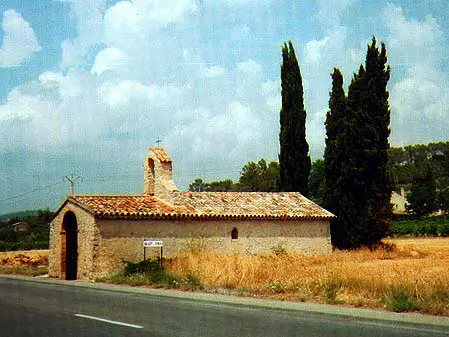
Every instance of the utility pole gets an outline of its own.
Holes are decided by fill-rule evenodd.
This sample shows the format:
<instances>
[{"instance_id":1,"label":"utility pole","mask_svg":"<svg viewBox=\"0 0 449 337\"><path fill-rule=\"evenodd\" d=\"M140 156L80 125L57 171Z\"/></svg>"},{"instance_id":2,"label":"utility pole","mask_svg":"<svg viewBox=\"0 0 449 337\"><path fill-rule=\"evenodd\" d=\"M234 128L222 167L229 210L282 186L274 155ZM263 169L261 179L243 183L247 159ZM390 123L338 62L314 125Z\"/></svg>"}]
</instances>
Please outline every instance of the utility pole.
<instances>
[{"instance_id":1,"label":"utility pole","mask_svg":"<svg viewBox=\"0 0 449 337\"><path fill-rule=\"evenodd\" d=\"M82 177L74 174L71 174L64 177L70 183L71 187L70 191L70 195L73 195L74 193L74 188L75 182L81 178Z\"/></svg>"}]
</instances>

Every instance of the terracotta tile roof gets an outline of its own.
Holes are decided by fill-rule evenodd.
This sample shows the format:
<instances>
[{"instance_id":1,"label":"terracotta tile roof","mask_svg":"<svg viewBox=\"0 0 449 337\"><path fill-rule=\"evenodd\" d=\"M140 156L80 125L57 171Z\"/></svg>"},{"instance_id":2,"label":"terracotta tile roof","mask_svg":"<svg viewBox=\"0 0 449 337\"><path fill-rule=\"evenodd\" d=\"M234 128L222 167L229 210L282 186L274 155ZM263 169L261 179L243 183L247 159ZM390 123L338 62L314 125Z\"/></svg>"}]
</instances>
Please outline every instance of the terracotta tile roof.
<instances>
[{"instance_id":1,"label":"terracotta tile roof","mask_svg":"<svg viewBox=\"0 0 449 337\"><path fill-rule=\"evenodd\" d=\"M330 219L333 215L298 193L227 192L174 192L172 204L150 195L113 195L109 196L93 195L71 195L68 200L83 208L99 218L128 218L132 219L147 218L209 218L219 219L234 218L275 219Z\"/></svg>"},{"instance_id":2,"label":"terracotta tile roof","mask_svg":"<svg viewBox=\"0 0 449 337\"><path fill-rule=\"evenodd\" d=\"M171 158L168 155L163 148L155 147L154 147L150 149L156 156L160 162L168 162L166 163L172 162Z\"/></svg>"},{"instance_id":3,"label":"terracotta tile roof","mask_svg":"<svg viewBox=\"0 0 449 337\"><path fill-rule=\"evenodd\" d=\"M280 218L306 218L310 219L327 218L331 218L335 216L303 196L299 193L295 192L282 192L276 193L254 192L175 192L175 205L183 205L194 210L203 216L220 217Z\"/></svg>"},{"instance_id":4,"label":"terracotta tile roof","mask_svg":"<svg viewBox=\"0 0 449 337\"><path fill-rule=\"evenodd\" d=\"M101 218L128 217L132 218L161 217L168 217L187 216L192 213L186 207L170 205L162 200L150 195L73 195L68 197L68 201L72 202L96 216Z\"/></svg>"}]
</instances>

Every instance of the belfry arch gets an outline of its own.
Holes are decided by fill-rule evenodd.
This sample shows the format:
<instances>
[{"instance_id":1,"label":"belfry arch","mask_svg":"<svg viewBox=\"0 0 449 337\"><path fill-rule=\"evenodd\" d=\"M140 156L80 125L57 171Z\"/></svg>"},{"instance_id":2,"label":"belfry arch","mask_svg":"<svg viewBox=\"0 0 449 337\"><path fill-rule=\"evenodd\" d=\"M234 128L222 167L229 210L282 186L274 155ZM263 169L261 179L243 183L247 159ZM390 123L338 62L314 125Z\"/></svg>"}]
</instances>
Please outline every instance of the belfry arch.
<instances>
[{"instance_id":1,"label":"belfry arch","mask_svg":"<svg viewBox=\"0 0 449 337\"><path fill-rule=\"evenodd\" d=\"M78 225L76 217L74 213L69 211L64 214L61 229L61 271L60 278L66 280L77 280L78 254Z\"/></svg>"}]
</instances>

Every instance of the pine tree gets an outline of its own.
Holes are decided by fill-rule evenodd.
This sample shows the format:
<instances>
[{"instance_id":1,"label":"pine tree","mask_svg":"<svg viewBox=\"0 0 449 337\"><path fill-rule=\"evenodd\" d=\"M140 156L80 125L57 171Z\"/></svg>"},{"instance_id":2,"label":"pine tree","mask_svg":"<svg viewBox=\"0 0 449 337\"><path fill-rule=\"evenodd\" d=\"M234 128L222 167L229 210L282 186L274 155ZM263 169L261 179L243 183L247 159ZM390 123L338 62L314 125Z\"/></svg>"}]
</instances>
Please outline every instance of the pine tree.
<instances>
[{"instance_id":1,"label":"pine tree","mask_svg":"<svg viewBox=\"0 0 449 337\"><path fill-rule=\"evenodd\" d=\"M338 247L343 248L354 248L362 246L372 246L378 243L387 233L389 226L389 217L391 210L390 200L392 185L387 168L388 161L387 152L389 148L388 137L390 133L389 125L390 119L390 113L388 101L389 94L386 88L390 75L390 68L385 66L387 61L385 45L383 43L380 52L376 45L376 41L373 37L372 44L368 46L365 67L361 66L358 73L354 77L349 87L347 109L343 120L344 130L342 137L342 152L341 173L337 188L337 194L339 202L338 216L340 240Z\"/></svg>"},{"instance_id":2,"label":"pine tree","mask_svg":"<svg viewBox=\"0 0 449 337\"><path fill-rule=\"evenodd\" d=\"M288 44L284 43L282 50L283 61L281 67L282 107L280 113L280 152L279 156L280 172L280 189L283 191L300 191L303 195L308 196L308 179L311 168L311 160L308 154L309 146L306 140L306 113L303 100L303 90L301 73L291 40Z\"/></svg>"},{"instance_id":3,"label":"pine tree","mask_svg":"<svg viewBox=\"0 0 449 337\"><path fill-rule=\"evenodd\" d=\"M347 99L343 87L343 76L338 68L334 68L334 72L331 74L332 78L332 90L330 94L329 105L329 110L326 117L326 146L324 156L325 186L324 189L323 206L332 213L337 214L339 207L339 201L337 193L337 184L341 174L341 164L342 160L341 145L343 133L342 123L345 117ZM339 228L338 218L331 219L331 236L333 244L337 246L340 245Z\"/></svg>"}]
</instances>

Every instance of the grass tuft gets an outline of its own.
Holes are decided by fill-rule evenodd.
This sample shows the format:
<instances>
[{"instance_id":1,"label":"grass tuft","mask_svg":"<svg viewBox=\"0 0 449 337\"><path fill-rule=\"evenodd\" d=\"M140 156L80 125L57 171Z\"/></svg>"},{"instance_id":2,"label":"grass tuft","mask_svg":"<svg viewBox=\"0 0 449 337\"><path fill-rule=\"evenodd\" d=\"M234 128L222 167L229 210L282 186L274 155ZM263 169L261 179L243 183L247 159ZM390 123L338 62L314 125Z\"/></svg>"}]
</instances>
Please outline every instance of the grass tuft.
<instances>
[{"instance_id":1,"label":"grass tuft","mask_svg":"<svg viewBox=\"0 0 449 337\"><path fill-rule=\"evenodd\" d=\"M198 276L194 272L186 271L183 276L179 276L166 270L160 266L160 261L157 259L149 259L149 260L133 263L135 262L126 262L125 266L123 271L113 275L97 278L95 282L105 282L117 284L125 284L133 286L138 286L149 285L157 287L173 289L196 290L202 290L203 286ZM169 261L165 261L167 264Z\"/></svg>"},{"instance_id":2,"label":"grass tuft","mask_svg":"<svg viewBox=\"0 0 449 337\"><path fill-rule=\"evenodd\" d=\"M12 267L4 266L0 266L0 274L10 274L19 275L34 276L39 276L48 274L48 268L45 266L22 266Z\"/></svg>"},{"instance_id":3,"label":"grass tuft","mask_svg":"<svg viewBox=\"0 0 449 337\"><path fill-rule=\"evenodd\" d=\"M325 282L325 286L324 291L326 302L332 304L339 303L339 301L337 301L337 297L342 291L343 282L342 279L338 278L331 278Z\"/></svg>"},{"instance_id":4,"label":"grass tuft","mask_svg":"<svg viewBox=\"0 0 449 337\"><path fill-rule=\"evenodd\" d=\"M393 311L398 312L418 311L417 310L421 309L415 301L409 294L406 287L402 285L399 286L391 286L388 292L387 296L383 297L382 300L385 304L387 308Z\"/></svg>"}]
</instances>

